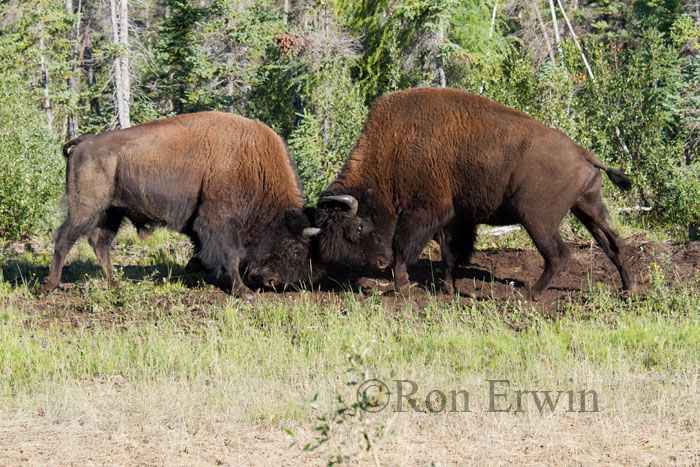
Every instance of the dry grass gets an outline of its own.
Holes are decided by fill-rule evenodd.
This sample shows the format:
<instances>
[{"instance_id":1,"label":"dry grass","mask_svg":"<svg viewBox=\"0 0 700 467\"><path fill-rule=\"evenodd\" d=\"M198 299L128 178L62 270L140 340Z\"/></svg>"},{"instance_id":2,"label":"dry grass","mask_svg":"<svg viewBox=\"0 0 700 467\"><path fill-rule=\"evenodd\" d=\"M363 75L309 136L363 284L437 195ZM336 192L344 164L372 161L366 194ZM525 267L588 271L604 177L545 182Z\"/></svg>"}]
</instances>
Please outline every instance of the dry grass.
<instances>
[{"instance_id":1,"label":"dry grass","mask_svg":"<svg viewBox=\"0 0 700 467\"><path fill-rule=\"evenodd\" d=\"M115 262L124 266L122 287L115 291L106 290L88 249L82 244L73 257L72 288L39 300L31 294L31 283L9 278L9 267L0 286L0 465L324 465L339 452L355 464L375 464L361 433L368 433L381 465L700 465L700 297L697 292L700 270L673 283L664 278L665 263L649 269L651 288L644 296L627 299L602 286L573 301L554 316L518 301L446 300L428 296L413 301L352 294L291 293L280 297L268 294L251 305L234 300L203 284L188 287L170 277L187 260L187 246L158 235L146 245L133 244L133 232L127 232ZM349 368L389 383L399 378L416 381L419 412L393 413L395 398L387 410L331 425L329 440L312 450L319 440L320 419L356 401L356 386L349 385ZM564 405L541 413L529 397L522 413L488 413L488 379L510 379L508 402L514 403L514 389L577 391L591 388L599 394L599 413L569 413ZM470 413L426 413L425 396L432 390L466 390L470 396ZM34 246L34 253L18 252L12 262L30 277L50 262L50 251Z\"/></svg>"},{"instance_id":2,"label":"dry grass","mask_svg":"<svg viewBox=\"0 0 700 467\"><path fill-rule=\"evenodd\" d=\"M150 383L117 381L109 383L91 383L62 389L57 396L26 404L33 410L4 414L0 423L0 464L5 465L237 465L324 465L331 452L325 446L313 452L303 452L299 445L313 438L312 421L305 420L290 427L298 437L295 446L280 426L241 420L249 416L251 402L232 385L232 392L239 393L227 411L208 410L209 398L219 399L222 395L202 387L168 382ZM531 411L523 415L485 413L479 409L467 414L438 415L401 413L395 419L391 433L377 445L381 465L601 465L697 465L700 461L700 432L698 428L698 386L672 391L674 386L663 383L640 398L633 391L643 391L646 385L637 383L609 400L598 414L577 414L559 413L540 415ZM357 444L351 450L360 457L361 447ZM373 463L368 454L361 463ZM694 410L686 410L692 402Z\"/></svg>"}]
</instances>

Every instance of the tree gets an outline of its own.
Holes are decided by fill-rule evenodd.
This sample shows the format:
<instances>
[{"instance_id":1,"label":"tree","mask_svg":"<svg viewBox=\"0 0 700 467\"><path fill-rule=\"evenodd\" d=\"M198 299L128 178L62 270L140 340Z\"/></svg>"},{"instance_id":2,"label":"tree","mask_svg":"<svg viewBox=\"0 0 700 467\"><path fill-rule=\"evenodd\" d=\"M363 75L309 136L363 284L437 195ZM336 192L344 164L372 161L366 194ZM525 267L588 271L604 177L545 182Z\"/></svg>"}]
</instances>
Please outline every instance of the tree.
<instances>
[{"instance_id":1,"label":"tree","mask_svg":"<svg viewBox=\"0 0 700 467\"><path fill-rule=\"evenodd\" d=\"M130 117L130 81L129 58L129 45L128 28L129 24L128 15L128 0L110 0L110 6L113 38L113 42L116 51L114 63L115 102L116 114L121 128L127 128L131 126Z\"/></svg>"},{"instance_id":2,"label":"tree","mask_svg":"<svg viewBox=\"0 0 700 467\"><path fill-rule=\"evenodd\" d=\"M78 113L74 103L76 95L78 94L78 85L79 81L77 75L77 60L78 50L80 46L80 14L81 2L78 0L77 8L74 12L73 0L65 0L65 6L69 15L74 16L75 27L72 32L75 43L73 56L70 59L70 74L67 80L67 86L71 101L68 111L67 122L67 139L70 140L78 136Z\"/></svg>"}]
</instances>

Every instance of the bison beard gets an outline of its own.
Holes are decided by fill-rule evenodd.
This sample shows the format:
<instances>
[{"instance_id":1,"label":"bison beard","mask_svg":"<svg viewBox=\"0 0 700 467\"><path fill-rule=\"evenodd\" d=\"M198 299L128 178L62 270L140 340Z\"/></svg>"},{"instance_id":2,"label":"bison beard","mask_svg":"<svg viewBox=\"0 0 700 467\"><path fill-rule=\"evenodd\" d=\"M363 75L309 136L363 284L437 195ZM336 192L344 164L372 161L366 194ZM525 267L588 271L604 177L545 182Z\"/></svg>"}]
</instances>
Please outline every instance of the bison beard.
<instances>
[{"instance_id":1,"label":"bison beard","mask_svg":"<svg viewBox=\"0 0 700 467\"><path fill-rule=\"evenodd\" d=\"M161 225L188 235L194 243L196 258L188 268L198 265L225 279L234 294L245 295L250 292L241 279L238 267L245 267L253 280L264 286L284 285L309 277L309 238L317 233L302 210L301 191L297 175L283 142L271 129L259 122L224 113L204 112L159 120L127 129L106 132L96 136L83 136L67 143L63 151L67 159L66 182L67 218L57 231L54 257L50 272L41 288L43 292L51 291L59 284L63 265L70 248L80 236L86 235L109 282L113 284L110 246L124 218L130 219L143 237L154 227Z\"/></svg>"},{"instance_id":2,"label":"bison beard","mask_svg":"<svg viewBox=\"0 0 700 467\"><path fill-rule=\"evenodd\" d=\"M451 293L454 289L452 271L455 263L467 261L473 249L478 224L503 225L522 223L545 260L544 271L531 289L532 297L539 296L569 259L569 250L559 235L559 225L569 210L583 223L618 269L624 290L632 289L631 277L622 255L623 243L606 222L606 211L601 198L601 169L605 171L612 182L625 190L632 185L621 171L606 166L561 132L544 126L529 116L476 95L456 90L423 88L398 92L378 99L373 105L357 144L337 179L320 197L315 215L315 225L322 229L318 239L321 258L326 261L347 261L383 268L392 264L396 291L405 292L409 285L407 265L415 260L430 239L434 238L440 243L445 269L442 290Z\"/></svg>"}]
</instances>

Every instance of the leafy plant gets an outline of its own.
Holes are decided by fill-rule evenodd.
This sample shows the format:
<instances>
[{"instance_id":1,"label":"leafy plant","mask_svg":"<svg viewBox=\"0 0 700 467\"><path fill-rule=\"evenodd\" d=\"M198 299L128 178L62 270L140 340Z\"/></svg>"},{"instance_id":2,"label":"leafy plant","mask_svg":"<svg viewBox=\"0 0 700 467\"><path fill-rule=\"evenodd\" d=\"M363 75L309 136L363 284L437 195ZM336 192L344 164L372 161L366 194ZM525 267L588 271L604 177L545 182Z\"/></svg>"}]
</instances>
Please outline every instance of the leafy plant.
<instances>
[{"instance_id":1,"label":"leafy plant","mask_svg":"<svg viewBox=\"0 0 700 467\"><path fill-rule=\"evenodd\" d=\"M376 446L389 432L396 413L388 420L379 418L390 396L387 388L383 383L372 387L372 391L364 390L362 383L376 381L367 368L366 358L370 347L357 348L354 344L351 351L345 355L350 367L347 371L346 385L351 395L335 394L335 404L330 413L322 413L318 418L319 423L314 429L317 433L315 441L304 446L303 451L312 451L327 446L332 453L326 464L330 466L353 461L362 461L367 452L371 452L375 465L380 466ZM311 407L317 411L321 411L318 402L318 393L311 400ZM286 430L287 434L294 437L292 430Z\"/></svg>"}]
</instances>

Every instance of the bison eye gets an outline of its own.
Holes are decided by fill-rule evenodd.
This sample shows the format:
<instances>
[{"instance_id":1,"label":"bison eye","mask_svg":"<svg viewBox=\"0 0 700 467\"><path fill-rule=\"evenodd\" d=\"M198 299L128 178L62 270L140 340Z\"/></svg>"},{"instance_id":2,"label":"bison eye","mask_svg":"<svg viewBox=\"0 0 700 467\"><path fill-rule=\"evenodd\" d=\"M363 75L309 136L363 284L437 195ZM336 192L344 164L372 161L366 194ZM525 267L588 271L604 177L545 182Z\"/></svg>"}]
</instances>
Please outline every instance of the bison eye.
<instances>
[{"instance_id":1,"label":"bison eye","mask_svg":"<svg viewBox=\"0 0 700 467\"><path fill-rule=\"evenodd\" d=\"M363 226L361 225L359 225L356 230L358 234L361 234L363 229Z\"/></svg>"},{"instance_id":2,"label":"bison eye","mask_svg":"<svg viewBox=\"0 0 700 467\"><path fill-rule=\"evenodd\" d=\"M301 253L299 249L297 248L298 249L294 249L293 254L296 257L300 256Z\"/></svg>"}]
</instances>

